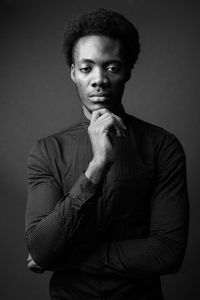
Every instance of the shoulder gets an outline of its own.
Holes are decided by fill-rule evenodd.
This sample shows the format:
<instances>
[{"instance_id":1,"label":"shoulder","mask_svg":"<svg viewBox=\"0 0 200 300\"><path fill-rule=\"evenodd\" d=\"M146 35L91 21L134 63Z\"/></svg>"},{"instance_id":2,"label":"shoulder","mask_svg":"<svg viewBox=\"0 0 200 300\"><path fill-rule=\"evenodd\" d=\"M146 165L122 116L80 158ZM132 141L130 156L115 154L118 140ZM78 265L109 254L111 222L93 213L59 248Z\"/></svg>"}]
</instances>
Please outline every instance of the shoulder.
<instances>
[{"instance_id":1,"label":"shoulder","mask_svg":"<svg viewBox=\"0 0 200 300\"><path fill-rule=\"evenodd\" d=\"M70 150L77 141L81 133L84 129L80 121L72 125L59 131L37 140L32 147L30 153L39 155L44 158L50 157L54 157L61 154L64 150L68 149L68 151Z\"/></svg>"},{"instance_id":2,"label":"shoulder","mask_svg":"<svg viewBox=\"0 0 200 300\"><path fill-rule=\"evenodd\" d=\"M140 145L148 147L151 147L154 152L156 156L161 154L166 155L169 157L169 155L174 154L178 155L179 154L184 155L184 151L182 145L179 140L174 134L163 128L154 124L145 121L130 115L127 115L127 119L130 127L134 134L136 142Z\"/></svg>"},{"instance_id":3,"label":"shoulder","mask_svg":"<svg viewBox=\"0 0 200 300\"><path fill-rule=\"evenodd\" d=\"M174 135L162 127L161 127L151 123L145 121L136 117L131 115L127 115L127 120L128 118L129 125L133 127L135 132L142 134L154 136L161 137L165 136L169 136Z\"/></svg>"}]
</instances>

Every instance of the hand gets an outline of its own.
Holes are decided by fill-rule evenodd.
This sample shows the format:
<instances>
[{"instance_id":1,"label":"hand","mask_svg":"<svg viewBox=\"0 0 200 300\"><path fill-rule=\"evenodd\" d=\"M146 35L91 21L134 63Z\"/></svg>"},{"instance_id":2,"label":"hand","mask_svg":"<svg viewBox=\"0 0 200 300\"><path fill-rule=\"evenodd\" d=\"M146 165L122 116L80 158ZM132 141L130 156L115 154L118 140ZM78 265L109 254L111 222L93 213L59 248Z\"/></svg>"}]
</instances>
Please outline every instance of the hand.
<instances>
[{"instance_id":1,"label":"hand","mask_svg":"<svg viewBox=\"0 0 200 300\"><path fill-rule=\"evenodd\" d=\"M89 135L92 146L93 152L93 161L99 165L105 165L114 161L115 155L115 146L114 139L117 137L124 137L126 128L121 118L113 113L106 109L100 109L93 112L92 115L90 125L88 128Z\"/></svg>"},{"instance_id":2,"label":"hand","mask_svg":"<svg viewBox=\"0 0 200 300\"><path fill-rule=\"evenodd\" d=\"M29 269L34 272L39 273L43 273L45 270L36 264L34 260L32 258L30 254L29 254L27 258L28 266Z\"/></svg>"}]
</instances>

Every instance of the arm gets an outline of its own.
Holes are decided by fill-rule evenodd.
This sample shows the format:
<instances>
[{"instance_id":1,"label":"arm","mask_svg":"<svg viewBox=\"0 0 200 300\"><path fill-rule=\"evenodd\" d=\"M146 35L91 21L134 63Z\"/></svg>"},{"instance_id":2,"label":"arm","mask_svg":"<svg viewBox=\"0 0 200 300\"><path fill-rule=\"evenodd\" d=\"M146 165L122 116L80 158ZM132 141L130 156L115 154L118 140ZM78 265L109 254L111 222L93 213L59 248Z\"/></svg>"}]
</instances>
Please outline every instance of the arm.
<instances>
[{"instance_id":1,"label":"arm","mask_svg":"<svg viewBox=\"0 0 200 300\"><path fill-rule=\"evenodd\" d=\"M95 266L95 258L101 255L103 261L101 261L104 272L121 274L119 275L138 278L144 278L176 272L178 271L182 263L184 256L187 242L189 211L186 174L186 170L185 155L181 146L177 139L171 136L162 148L157 158L158 165L157 180L153 196L151 200L151 212L149 236L145 238L109 242L102 244L96 249L96 253L92 252L83 263L82 267L90 269Z\"/></svg>"},{"instance_id":2,"label":"arm","mask_svg":"<svg viewBox=\"0 0 200 300\"><path fill-rule=\"evenodd\" d=\"M47 270L54 268L57 259L62 251L65 244L71 238L81 225L81 223L87 211L93 203L98 190L98 186L91 183L84 174L82 174L67 195L63 196L61 188L55 178L49 166L48 161L45 155L45 148L44 143L41 139L34 148L33 147L28 160L28 181L29 185L28 190L28 199L26 211L26 239L29 251L34 261L40 266Z\"/></svg>"},{"instance_id":3,"label":"arm","mask_svg":"<svg viewBox=\"0 0 200 300\"><path fill-rule=\"evenodd\" d=\"M150 230L149 237L141 239L135 239L131 240L114 242L105 246L104 269L108 272L115 270L123 273L141 277L156 274L162 275L178 271L182 263L186 248L188 229L188 221L189 211L186 172L185 155L181 146L177 139L172 136L160 152L157 158L158 165L157 180L154 194L151 200L151 207Z\"/></svg>"},{"instance_id":4,"label":"arm","mask_svg":"<svg viewBox=\"0 0 200 300\"><path fill-rule=\"evenodd\" d=\"M109 162L112 152L112 146L107 136L107 132L111 127L115 127L120 137L122 134L122 130L119 124L121 124L117 116L113 116L106 111L108 110L103 110L94 114L93 119L94 123L99 118L97 126L95 130L92 143L94 154L94 158L90 163L85 173L81 175L68 194L64 197L62 194L62 190L55 178L50 167L45 150L46 148L42 140L33 148L28 161L28 179L29 183L28 202L26 212L26 238L30 254L34 261L40 266L46 269L52 269L57 263L61 255L66 244L69 250L70 240L78 229L85 227L81 225L87 220L89 209L95 201L98 196L99 185ZM71 260L71 252L70 255L65 255Z\"/></svg>"},{"instance_id":5,"label":"arm","mask_svg":"<svg viewBox=\"0 0 200 300\"><path fill-rule=\"evenodd\" d=\"M157 175L154 193L152 199L150 199L151 208L150 215L149 237L145 238L111 242L99 245L96 254L92 251L90 256L87 257L88 261L83 261L83 264L89 268L95 264L95 258L99 251L102 258L102 266L105 272L118 272L127 276L146 276L154 274L158 275L176 272L180 268L184 255L187 241L189 212L186 173L186 168L185 155L181 145L173 135L167 135L157 149L155 155L157 171ZM97 111L97 115L93 113L89 130L92 145L96 151L101 148L98 143L102 138L100 127L97 125L105 119L99 117ZM116 144L111 142L111 153L115 152L114 145ZM85 173L91 181L92 179L91 173ZM106 141L106 146L109 145L109 141Z\"/></svg>"}]
</instances>

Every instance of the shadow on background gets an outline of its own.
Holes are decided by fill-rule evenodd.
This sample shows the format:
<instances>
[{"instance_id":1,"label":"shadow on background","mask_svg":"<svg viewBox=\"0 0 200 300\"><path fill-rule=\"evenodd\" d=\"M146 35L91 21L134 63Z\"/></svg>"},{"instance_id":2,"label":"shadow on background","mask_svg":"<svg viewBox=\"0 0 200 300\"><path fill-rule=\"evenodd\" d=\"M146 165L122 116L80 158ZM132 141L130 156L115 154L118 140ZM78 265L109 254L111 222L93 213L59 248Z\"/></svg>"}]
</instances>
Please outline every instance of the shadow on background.
<instances>
[{"instance_id":1,"label":"shadow on background","mask_svg":"<svg viewBox=\"0 0 200 300\"><path fill-rule=\"evenodd\" d=\"M1 82L0 119L2 123L0 137L1 146L0 151L1 168L0 172L1 204L1 215L0 220L3 231L1 251L1 298L5 300L38 299L48 299L48 284L50 273L46 273L42 275L34 274L27 270L26 261L27 252L24 241L24 215L26 204L26 161L29 150L36 140L69 125L80 117L80 105L69 77L69 71L66 66L62 52L62 42L64 25L69 18L83 10L99 6L99 1L92 1L86 0L83 5L77 0L69 1L59 0L55 1L35 0L26 1L20 0L3 0L0 5L0 20L1 44L0 67ZM200 26L198 1L173 1L155 0L151 1L139 0L108 1L102 0L101 7L119 11L135 23L141 36L142 52L133 73L132 79L128 84L124 99L124 104L126 111L143 119L161 126L174 133L181 141L187 155L188 179L191 208L190 234L187 253L182 269L178 274L170 275L163 277L163 286L166 300L177 300L200 299L198 254L200 249L199 228L199 171L200 167L199 158L200 149L199 134L200 97L199 78L199 55L200 51L199 30Z\"/></svg>"}]
</instances>

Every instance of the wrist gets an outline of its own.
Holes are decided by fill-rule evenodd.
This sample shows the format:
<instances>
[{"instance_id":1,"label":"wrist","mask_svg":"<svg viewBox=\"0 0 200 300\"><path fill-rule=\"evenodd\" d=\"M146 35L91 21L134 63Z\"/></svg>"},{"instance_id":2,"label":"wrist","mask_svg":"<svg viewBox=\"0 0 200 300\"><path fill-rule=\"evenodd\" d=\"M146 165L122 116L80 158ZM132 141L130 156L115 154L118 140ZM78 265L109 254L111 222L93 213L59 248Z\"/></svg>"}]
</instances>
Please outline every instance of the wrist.
<instances>
[{"instance_id":1,"label":"wrist","mask_svg":"<svg viewBox=\"0 0 200 300\"><path fill-rule=\"evenodd\" d=\"M87 169L85 173L86 177L92 182L95 184L96 184L100 183L105 173L106 168L107 164L104 162L93 159L89 164Z\"/></svg>"},{"instance_id":2,"label":"wrist","mask_svg":"<svg viewBox=\"0 0 200 300\"><path fill-rule=\"evenodd\" d=\"M105 159L100 159L93 157L92 161L88 164L92 167L90 168L93 168L97 170L104 170L106 167L108 163L107 162Z\"/></svg>"}]
</instances>

